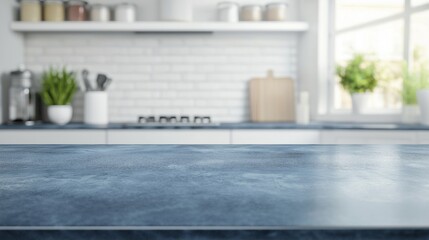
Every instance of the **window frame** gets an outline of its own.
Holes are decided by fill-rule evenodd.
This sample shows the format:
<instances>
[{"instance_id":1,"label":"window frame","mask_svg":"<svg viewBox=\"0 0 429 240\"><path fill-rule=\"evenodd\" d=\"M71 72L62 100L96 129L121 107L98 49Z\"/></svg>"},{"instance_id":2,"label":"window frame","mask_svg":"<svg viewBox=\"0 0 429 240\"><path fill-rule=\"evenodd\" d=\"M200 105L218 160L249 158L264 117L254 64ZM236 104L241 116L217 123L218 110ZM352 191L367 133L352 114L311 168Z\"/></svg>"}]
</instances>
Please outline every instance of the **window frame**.
<instances>
[{"instance_id":1,"label":"window frame","mask_svg":"<svg viewBox=\"0 0 429 240\"><path fill-rule=\"evenodd\" d=\"M396 122L400 121L401 110L388 110L375 114L363 114L355 117L351 112L351 110L339 110L334 108L334 97L336 81L335 67L336 65L335 51L336 43L336 37L340 34L376 26L395 21L402 20L404 24L403 45L403 60L411 64L412 64L412 41L411 30L412 24L411 19L413 15L426 11L429 11L429 3L416 6L411 5L412 0L404 0L404 11L391 15L337 30L335 24L336 18L335 9L337 0L329 0L328 7L329 14L328 25L328 49L327 56L328 60L327 64L328 70L328 76L323 77L327 80L327 91L322 101L326 102L327 106L324 108L327 110L325 114L318 114L317 120L324 120L328 121L333 120L355 121L362 122Z\"/></svg>"}]
</instances>

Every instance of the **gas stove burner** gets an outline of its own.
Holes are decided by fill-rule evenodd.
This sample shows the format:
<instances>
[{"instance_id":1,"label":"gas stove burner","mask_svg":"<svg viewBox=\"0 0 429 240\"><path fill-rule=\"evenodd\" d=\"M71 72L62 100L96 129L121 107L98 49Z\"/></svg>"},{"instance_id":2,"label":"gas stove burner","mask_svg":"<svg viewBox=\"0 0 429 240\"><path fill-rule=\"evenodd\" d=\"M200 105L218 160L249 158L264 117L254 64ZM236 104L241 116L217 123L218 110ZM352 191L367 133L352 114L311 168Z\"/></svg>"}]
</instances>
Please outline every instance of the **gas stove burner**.
<instances>
[{"instance_id":1,"label":"gas stove burner","mask_svg":"<svg viewBox=\"0 0 429 240\"><path fill-rule=\"evenodd\" d=\"M167 124L165 125L174 124L178 124L183 125L190 124L194 125L201 124L212 124L212 121L210 116L192 116L194 117L186 116L172 116L162 115L158 117L154 116L142 116L138 117L138 123L141 124Z\"/></svg>"}]
</instances>

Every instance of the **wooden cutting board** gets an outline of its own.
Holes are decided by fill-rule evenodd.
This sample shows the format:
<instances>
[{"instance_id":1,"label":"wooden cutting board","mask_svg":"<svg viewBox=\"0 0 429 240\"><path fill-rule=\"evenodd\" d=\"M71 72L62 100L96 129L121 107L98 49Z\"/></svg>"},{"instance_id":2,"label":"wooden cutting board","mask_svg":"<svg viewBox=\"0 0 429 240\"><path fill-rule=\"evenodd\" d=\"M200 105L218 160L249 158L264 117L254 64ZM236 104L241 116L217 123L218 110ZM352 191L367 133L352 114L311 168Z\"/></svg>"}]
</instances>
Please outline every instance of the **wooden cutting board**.
<instances>
[{"instance_id":1,"label":"wooden cutting board","mask_svg":"<svg viewBox=\"0 0 429 240\"><path fill-rule=\"evenodd\" d=\"M275 78L273 72L269 70L267 78L257 78L250 80L250 84L249 88L250 92L250 104L251 120L255 122L290 122L295 121L295 93L294 80L287 78Z\"/></svg>"}]
</instances>

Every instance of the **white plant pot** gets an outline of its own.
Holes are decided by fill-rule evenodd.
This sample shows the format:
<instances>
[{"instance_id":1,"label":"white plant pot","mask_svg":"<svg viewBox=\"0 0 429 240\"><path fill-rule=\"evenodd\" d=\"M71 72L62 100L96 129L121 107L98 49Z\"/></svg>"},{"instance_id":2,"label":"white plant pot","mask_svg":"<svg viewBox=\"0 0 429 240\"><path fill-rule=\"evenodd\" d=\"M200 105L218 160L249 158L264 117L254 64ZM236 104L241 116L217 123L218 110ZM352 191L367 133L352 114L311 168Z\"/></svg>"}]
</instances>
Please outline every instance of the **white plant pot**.
<instances>
[{"instance_id":1,"label":"white plant pot","mask_svg":"<svg viewBox=\"0 0 429 240\"><path fill-rule=\"evenodd\" d=\"M352 105L353 113L356 114L361 114L367 112L369 108L370 100L370 96L372 96L368 93L353 93L352 96Z\"/></svg>"},{"instance_id":2,"label":"white plant pot","mask_svg":"<svg viewBox=\"0 0 429 240\"><path fill-rule=\"evenodd\" d=\"M401 120L402 118L402 123L409 124L417 123L419 119L419 113L420 113L418 105L404 105L402 108L402 113Z\"/></svg>"},{"instance_id":3,"label":"white plant pot","mask_svg":"<svg viewBox=\"0 0 429 240\"><path fill-rule=\"evenodd\" d=\"M421 123L425 125L429 125L429 90L419 90L417 93L418 103L419 103L421 119Z\"/></svg>"},{"instance_id":4,"label":"white plant pot","mask_svg":"<svg viewBox=\"0 0 429 240\"><path fill-rule=\"evenodd\" d=\"M48 109L48 115L49 119L52 123L60 125L64 125L70 122L72 118L73 112L72 106L68 105L55 105L53 106L49 106Z\"/></svg>"}]
</instances>

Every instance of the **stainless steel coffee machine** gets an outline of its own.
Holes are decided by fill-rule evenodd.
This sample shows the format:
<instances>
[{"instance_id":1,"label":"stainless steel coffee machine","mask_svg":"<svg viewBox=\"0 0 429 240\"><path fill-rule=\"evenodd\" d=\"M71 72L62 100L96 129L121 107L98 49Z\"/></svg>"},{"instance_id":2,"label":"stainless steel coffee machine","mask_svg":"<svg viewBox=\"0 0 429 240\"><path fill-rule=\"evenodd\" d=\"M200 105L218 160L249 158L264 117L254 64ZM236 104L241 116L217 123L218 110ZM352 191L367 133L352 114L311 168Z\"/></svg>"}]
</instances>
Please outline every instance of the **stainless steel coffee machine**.
<instances>
[{"instance_id":1,"label":"stainless steel coffee machine","mask_svg":"<svg viewBox=\"0 0 429 240\"><path fill-rule=\"evenodd\" d=\"M34 89L34 74L30 71L24 68L25 67L20 67L19 69L10 73L9 103L9 122L11 123L24 124L29 125L34 124L35 119L36 115L36 93Z\"/></svg>"}]
</instances>

